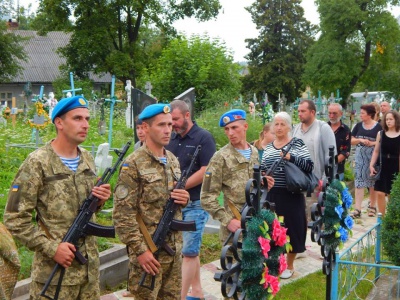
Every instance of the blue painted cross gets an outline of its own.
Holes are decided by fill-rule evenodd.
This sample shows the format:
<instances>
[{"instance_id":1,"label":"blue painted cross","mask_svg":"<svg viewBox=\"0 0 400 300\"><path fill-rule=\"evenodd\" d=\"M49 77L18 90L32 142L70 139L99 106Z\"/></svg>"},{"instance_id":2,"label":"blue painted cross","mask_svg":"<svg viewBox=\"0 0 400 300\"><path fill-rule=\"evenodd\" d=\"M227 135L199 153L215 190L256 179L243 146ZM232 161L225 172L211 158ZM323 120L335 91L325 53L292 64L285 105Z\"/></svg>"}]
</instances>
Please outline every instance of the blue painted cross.
<instances>
[{"instance_id":1,"label":"blue painted cross","mask_svg":"<svg viewBox=\"0 0 400 300\"><path fill-rule=\"evenodd\" d=\"M72 97L73 96L77 95L74 93L77 91L81 91L82 89L83 88L79 88L75 89L74 85L73 72L70 72L70 81L71 89L69 90L64 90L62 91L63 95L65 93L71 92L72 93Z\"/></svg>"},{"instance_id":2,"label":"blue painted cross","mask_svg":"<svg viewBox=\"0 0 400 300\"><path fill-rule=\"evenodd\" d=\"M113 120L113 116L114 106L116 102L123 102L120 100L116 100L115 93L115 75L112 75L111 92L110 99L105 99L105 101L111 102L110 109L110 113L109 130L109 134L108 141L110 149L111 149L112 135Z\"/></svg>"},{"instance_id":3,"label":"blue painted cross","mask_svg":"<svg viewBox=\"0 0 400 300\"><path fill-rule=\"evenodd\" d=\"M42 140L41 140L39 135L39 131L37 128L33 128L32 131L31 138L31 142L34 142L35 140L36 148L38 148L39 143L42 144ZM40 89L40 92L38 96L33 97L31 101L35 103L38 101L43 103L44 88L43 84ZM39 116L36 114L35 114L33 119L33 123L36 124L44 124L44 117L43 115Z\"/></svg>"}]
</instances>

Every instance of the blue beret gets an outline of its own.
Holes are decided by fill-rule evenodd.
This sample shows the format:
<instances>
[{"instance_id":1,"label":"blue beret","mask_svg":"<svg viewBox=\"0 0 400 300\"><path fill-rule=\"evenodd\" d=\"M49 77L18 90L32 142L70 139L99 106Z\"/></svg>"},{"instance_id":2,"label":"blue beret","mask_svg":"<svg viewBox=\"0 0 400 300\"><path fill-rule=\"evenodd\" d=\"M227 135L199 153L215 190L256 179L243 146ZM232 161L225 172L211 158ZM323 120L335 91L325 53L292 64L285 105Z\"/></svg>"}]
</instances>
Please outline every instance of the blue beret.
<instances>
[{"instance_id":1,"label":"blue beret","mask_svg":"<svg viewBox=\"0 0 400 300\"><path fill-rule=\"evenodd\" d=\"M152 104L146 107L145 108L140 114L139 117L140 120L144 120L150 118L159 114L163 113L165 114L170 113L171 109L169 104L158 103L156 104Z\"/></svg>"},{"instance_id":2,"label":"blue beret","mask_svg":"<svg viewBox=\"0 0 400 300\"><path fill-rule=\"evenodd\" d=\"M246 112L243 110L237 109L233 109L223 114L220 119L219 124L220 127L224 127L230 123L239 120L245 120L246 118Z\"/></svg>"},{"instance_id":3,"label":"blue beret","mask_svg":"<svg viewBox=\"0 0 400 300\"><path fill-rule=\"evenodd\" d=\"M51 116L53 124L54 122L55 118L60 116L66 113L71 110L78 108L88 108L88 101L82 96L75 96L73 97L65 98L60 100L54 108Z\"/></svg>"}]
</instances>

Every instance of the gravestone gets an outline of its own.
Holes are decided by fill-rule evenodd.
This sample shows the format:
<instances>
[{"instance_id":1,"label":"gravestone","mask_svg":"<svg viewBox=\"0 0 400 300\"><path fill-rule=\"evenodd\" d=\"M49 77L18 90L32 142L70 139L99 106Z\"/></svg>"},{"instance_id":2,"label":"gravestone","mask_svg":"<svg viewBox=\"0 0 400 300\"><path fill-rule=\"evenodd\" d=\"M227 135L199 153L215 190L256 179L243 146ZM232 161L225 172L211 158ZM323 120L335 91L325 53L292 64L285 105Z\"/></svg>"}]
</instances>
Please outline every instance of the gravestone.
<instances>
[{"instance_id":1,"label":"gravestone","mask_svg":"<svg viewBox=\"0 0 400 300\"><path fill-rule=\"evenodd\" d=\"M152 86L150 81L147 81L145 85L146 94L151 96L152 95L151 93L153 86Z\"/></svg>"},{"instance_id":2,"label":"gravestone","mask_svg":"<svg viewBox=\"0 0 400 300\"><path fill-rule=\"evenodd\" d=\"M196 88L192 87L190 88L181 94L174 98L174 100L182 100L188 104L192 120L194 120L194 104L196 96L195 95L195 89Z\"/></svg>"},{"instance_id":3,"label":"gravestone","mask_svg":"<svg viewBox=\"0 0 400 300\"><path fill-rule=\"evenodd\" d=\"M95 158L95 162L97 174L101 174L105 169L111 167L113 158L110 154L109 156L110 145L107 143L103 143L98 146L97 151Z\"/></svg>"},{"instance_id":4,"label":"gravestone","mask_svg":"<svg viewBox=\"0 0 400 300\"><path fill-rule=\"evenodd\" d=\"M136 88L132 88L131 99L132 104L131 107L133 118L137 116L142 112L144 108L151 104L153 104L158 103L156 99L148 95L142 91ZM134 131L135 141L138 141L138 139L135 126L133 127Z\"/></svg>"},{"instance_id":5,"label":"gravestone","mask_svg":"<svg viewBox=\"0 0 400 300\"><path fill-rule=\"evenodd\" d=\"M57 104L58 102L56 98L55 100L55 96L53 92L50 92L48 96L50 97L47 100L47 105L49 109L49 113L48 114L50 119L51 119L52 113L52 112L54 108Z\"/></svg>"},{"instance_id":6,"label":"gravestone","mask_svg":"<svg viewBox=\"0 0 400 300\"><path fill-rule=\"evenodd\" d=\"M129 128L133 128L134 126L134 117L132 107L132 90L133 86L131 84L131 80L127 80L126 83L125 89L127 96L127 107L125 112L126 126Z\"/></svg>"}]
</instances>

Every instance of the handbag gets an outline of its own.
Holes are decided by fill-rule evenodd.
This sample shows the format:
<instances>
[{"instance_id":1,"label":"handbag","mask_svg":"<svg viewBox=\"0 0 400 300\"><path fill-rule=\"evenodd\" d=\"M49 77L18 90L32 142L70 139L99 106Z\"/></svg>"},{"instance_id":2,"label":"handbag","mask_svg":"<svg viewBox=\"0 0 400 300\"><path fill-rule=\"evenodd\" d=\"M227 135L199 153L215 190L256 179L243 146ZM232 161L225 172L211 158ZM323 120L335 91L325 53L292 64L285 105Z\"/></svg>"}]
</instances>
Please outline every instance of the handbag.
<instances>
[{"instance_id":1,"label":"handbag","mask_svg":"<svg viewBox=\"0 0 400 300\"><path fill-rule=\"evenodd\" d=\"M379 164L375 163L374 166L374 168L376 172L374 175L370 176L370 179L375 180L379 180L380 178L382 166L382 144L383 134L383 130L381 130L380 133L380 142L379 159Z\"/></svg>"},{"instance_id":2,"label":"handbag","mask_svg":"<svg viewBox=\"0 0 400 300\"><path fill-rule=\"evenodd\" d=\"M285 173L287 189L291 192L296 193L307 192L307 197L310 197L312 192L317 185L319 181L313 172L305 172L298 167L293 163L286 161L285 164Z\"/></svg>"}]
</instances>

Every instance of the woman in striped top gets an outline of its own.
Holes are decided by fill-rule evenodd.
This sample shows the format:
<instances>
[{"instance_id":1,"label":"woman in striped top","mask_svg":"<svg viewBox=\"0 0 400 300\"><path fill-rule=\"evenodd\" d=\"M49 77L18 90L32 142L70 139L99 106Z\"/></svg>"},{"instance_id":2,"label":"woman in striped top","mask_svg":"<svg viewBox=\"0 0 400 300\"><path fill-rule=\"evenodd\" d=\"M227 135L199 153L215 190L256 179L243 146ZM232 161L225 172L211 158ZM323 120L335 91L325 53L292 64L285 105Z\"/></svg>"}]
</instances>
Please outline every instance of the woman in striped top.
<instances>
[{"instance_id":1,"label":"woman in striped top","mask_svg":"<svg viewBox=\"0 0 400 300\"><path fill-rule=\"evenodd\" d=\"M275 181L273 188L268 193L268 201L275 203L277 216L284 216L285 227L289 230L287 232L290 238L290 242L293 248L292 252L287 254L288 269L281 274L281 278L286 279L291 277L294 272L294 268L293 264L297 253L301 253L305 251L305 245L307 229L307 224L305 212L305 198L303 193L293 193L288 191L286 186L285 169L285 159L293 163L305 172L312 172L314 164L310 156L308 149L302 140L296 138L293 142L292 146L282 162L275 171L271 174ZM275 115L272 125L276 136L274 141L266 146L263 155L261 166L261 171L266 172L272 165L272 164L282 156L282 150L292 141L291 132L291 117L285 112L280 112Z\"/></svg>"}]
</instances>

